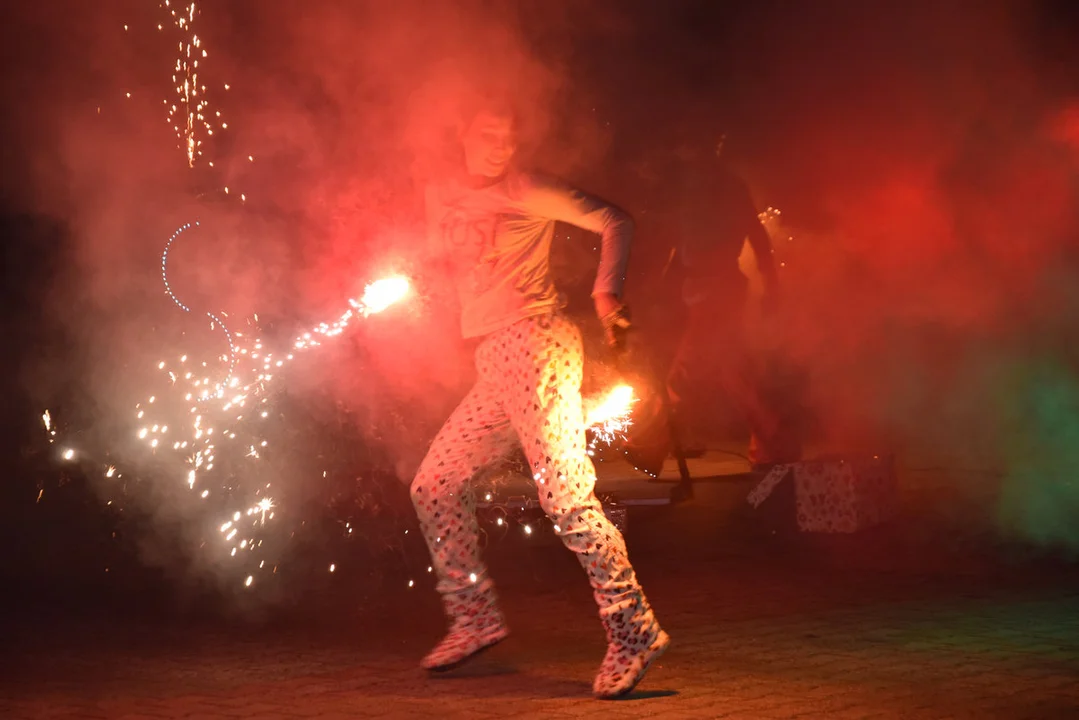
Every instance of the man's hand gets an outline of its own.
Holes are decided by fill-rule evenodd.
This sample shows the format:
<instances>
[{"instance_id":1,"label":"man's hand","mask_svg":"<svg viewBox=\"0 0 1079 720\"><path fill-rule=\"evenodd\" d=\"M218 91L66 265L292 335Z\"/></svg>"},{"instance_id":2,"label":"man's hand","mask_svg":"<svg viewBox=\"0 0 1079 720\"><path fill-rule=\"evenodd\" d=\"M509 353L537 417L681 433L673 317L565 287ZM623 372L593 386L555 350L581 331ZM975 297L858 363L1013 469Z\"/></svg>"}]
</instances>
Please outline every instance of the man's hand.
<instances>
[{"instance_id":1,"label":"man's hand","mask_svg":"<svg viewBox=\"0 0 1079 720\"><path fill-rule=\"evenodd\" d=\"M626 332L630 329L631 325L627 308L615 295L608 293L594 295L594 301L597 314L603 326L608 344L612 349L619 350L624 349Z\"/></svg>"}]
</instances>

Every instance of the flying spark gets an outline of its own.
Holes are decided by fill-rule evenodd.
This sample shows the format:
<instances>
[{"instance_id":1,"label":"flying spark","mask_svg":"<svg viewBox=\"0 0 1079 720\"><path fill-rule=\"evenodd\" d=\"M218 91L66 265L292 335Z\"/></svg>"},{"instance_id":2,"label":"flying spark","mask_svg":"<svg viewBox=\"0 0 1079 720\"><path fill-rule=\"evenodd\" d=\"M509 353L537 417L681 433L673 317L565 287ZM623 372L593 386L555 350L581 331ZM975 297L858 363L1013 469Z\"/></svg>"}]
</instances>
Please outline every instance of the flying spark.
<instances>
[{"instance_id":1,"label":"flying spark","mask_svg":"<svg viewBox=\"0 0 1079 720\"><path fill-rule=\"evenodd\" d=\"M177 97L176 102L170 105L168 118L187 157L189 167L194 167L196 160L203 155L203 134L208 137L214 134L214 126L210 118L220 118L220 111L210 114L207 96L207 87L200 82L200 60L204 60L208 54L194 28L199 12L194 2L189 2L179 10L170 6L170 0L164 0L162 7L170 13L173 23L180 31L182 38L178 43L178 54L173 71L172 80Z\"/></svg>"},{"instance_id":2,"label":"flying spark","mask_svg":"<svg viewBox=\"0 0 1079 720\"><path fill-rule=\"evenodd\" d=\"M246 504L241 498L245 490L233 462L226 463L228 474L214 473L216 459L225 448L235 448L233 458L258 463L271 448L264 434L272 406L252 411L250 405L267 403L299 351L318 346L325 340L342 334L355 320L377 314L402 301L411 292L408 278L392 275L369 284L360 298L349 301L337 319L316 324L278 351L252 332L233 332L226 324L226 313L203 312L211 330L222 334L226 347L214 357L201 361L187 354L155 361L157 371L167 380L166 387L135 406L133 436L143 443L159 467L203 501L212 495L232 504L218 521L226 552L235 557L238 550L253 551L262 546L262 539L246 536L275 519L275 503L258 489ZM219 108L211 108L202 66L208 55L202 38L196 31L200 14L196 3L162 0L161 6L181 36L172 46L178 53L171 73L176 97L163 103L169 107L169 119L191 168L202 158L212 167L207 140L218 130L228 128ZM196 231L199 221L182 224L167 241L161 255L160 272L166 295L184 312L199 314L178 296L170 280L170 259L177 242ZM58 431L49 410L40 416L51 443ZM104 469L105 478L122 477L116 466L109 464ZM76 448L67 446L59 455L66 460L75 460ZM243 522L236 504L247 507L247 521ZM266 566L265 558L253 558L260 569ZM243 584L250 588L255 577L248 574ZM247 198L233 186L230 195ZM209 83L229 90L229 83Z\"/></svg>"},{"instance_id":3,"label":"flying spark","mask_svg":"<svg viewBox=\"0 0 1079 720\"><path fill-rule=\"evenodd\" d=\"M616 440L624 437L632 423L631 415L633 406L637 401L633 388L629 385L621 384L611 389L602 399L589 410L586 417L586 425L592 429L595 441L611 444Z\"/></svg>"}]
</instances>

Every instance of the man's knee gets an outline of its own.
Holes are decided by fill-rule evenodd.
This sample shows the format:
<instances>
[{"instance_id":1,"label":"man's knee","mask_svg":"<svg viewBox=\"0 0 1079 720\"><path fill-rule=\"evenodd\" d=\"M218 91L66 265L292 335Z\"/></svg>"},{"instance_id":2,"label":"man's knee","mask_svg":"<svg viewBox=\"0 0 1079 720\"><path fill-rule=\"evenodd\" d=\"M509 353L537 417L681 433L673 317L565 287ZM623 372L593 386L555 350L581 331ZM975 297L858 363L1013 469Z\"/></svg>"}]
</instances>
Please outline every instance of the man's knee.
<instances>
[{"instance_id":1,"label":"man's knee","mask_svg":"<svg viewBox=\"0 0 1079 720\"><path fill-rule=\"evenodd\" d=\"M586 497L559 496L555 493L550 491L544 491L541 485L540 500L541 508L553 524L555 533L564 538L571 535L578 535L590 532L592 524L589 517L597 512L602 514L602 508L593 494Z\"/></svg>"},{"instance_id":2,"label":"man's knee","mask_svg":"<svg viewBox=\"0 0 1079 720\"><path fill-rule=\"evenodd\" d=\"M432 494L432 488L429 481L429 476L421 470L413 479L410 485L409 491L411 500L414 507L417 511L421 511L428 507L433 499Z\"/></svg>"}]
</instances>

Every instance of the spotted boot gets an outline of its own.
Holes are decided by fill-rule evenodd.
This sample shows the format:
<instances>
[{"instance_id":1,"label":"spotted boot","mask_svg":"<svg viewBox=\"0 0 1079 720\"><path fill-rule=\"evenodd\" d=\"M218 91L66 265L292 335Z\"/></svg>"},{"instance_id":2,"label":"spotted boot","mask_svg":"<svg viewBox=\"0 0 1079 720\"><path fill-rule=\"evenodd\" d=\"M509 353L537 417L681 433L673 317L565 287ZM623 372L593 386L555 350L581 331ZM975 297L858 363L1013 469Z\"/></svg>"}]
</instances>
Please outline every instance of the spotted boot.
<instances>
[{"instance_id":1,"label":"spotted boot","mask_svg":"<svg viewBox=\"0 0 1079 720\"><path fill-rule=\"evenodd\" d=\"M652 663L664 653L670 644L670 638L660 627L646 600L638 594L601 610L601 617L607 631L608 650L593 684L594 696L603 699L615 699L629 694L643 678Z\"/></svg>"},{"instance_id":2,"label":"spotted boot","mask_svg":"<svg viewBox=\"0 0 1079 720\"><path fill-rule=\"evenodd\" d=\"M451 623L448 633L443 639L421 662L422 668L435 672L447 671L456 668L479 653L506 638L510 632L497 605L497 598L491 581L485 580L478 585L456 593L449 593L443 596L445 611Z\"/></svg>"}]
</instances>

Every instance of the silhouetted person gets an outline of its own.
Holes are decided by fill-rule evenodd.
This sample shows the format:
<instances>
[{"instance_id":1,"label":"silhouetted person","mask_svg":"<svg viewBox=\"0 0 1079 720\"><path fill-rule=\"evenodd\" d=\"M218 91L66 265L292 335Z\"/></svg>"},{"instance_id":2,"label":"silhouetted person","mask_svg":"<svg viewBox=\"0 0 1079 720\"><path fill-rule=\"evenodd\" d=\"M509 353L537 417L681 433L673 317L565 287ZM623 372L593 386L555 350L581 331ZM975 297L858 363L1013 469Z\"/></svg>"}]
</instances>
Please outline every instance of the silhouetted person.
<instances>
[{"instance_id":1,"label":"silhouetted person","mask_svg":"<svg viewBox=\"0 0 1079 720\"><path fill-rule=\"evenodd\" d=\"M768 444L777 431L777 414L762 401L747 348L745 320L749 290L748 280L739 267L739 257L748 239L764 283L763 303L765 310L775 309L778 296L778 280L769 236L759 220L759 213L745 183L721 157L725 136L712 148L698 148L684 142L676 151L675 192L671 206L675 248L674 263L682 276L681 299L686 311L686 322L667 380L675 419L689 456L705 450L704 436L716 422L721 392L745 419L753 436L751 463L768 465L781 459L768 456Z\"/></svg>"}]
</instances>

